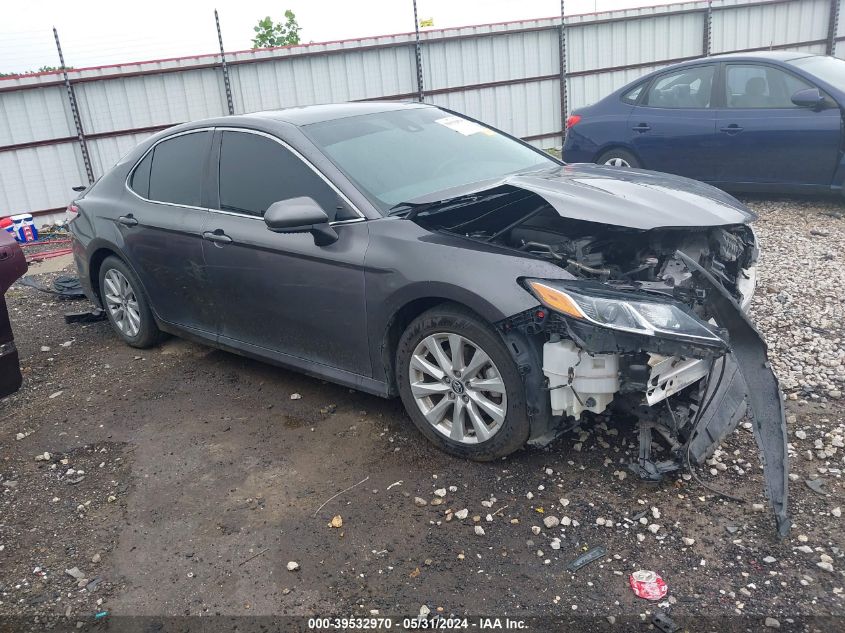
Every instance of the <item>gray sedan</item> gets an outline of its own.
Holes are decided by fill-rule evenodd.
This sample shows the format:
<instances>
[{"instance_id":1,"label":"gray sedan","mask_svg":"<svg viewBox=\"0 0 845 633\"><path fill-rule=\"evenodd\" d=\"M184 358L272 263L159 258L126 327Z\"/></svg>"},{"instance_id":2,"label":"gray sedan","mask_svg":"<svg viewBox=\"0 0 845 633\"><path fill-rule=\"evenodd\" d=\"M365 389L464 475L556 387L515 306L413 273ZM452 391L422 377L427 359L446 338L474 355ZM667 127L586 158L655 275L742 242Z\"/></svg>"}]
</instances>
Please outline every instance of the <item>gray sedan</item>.
<instances>
[{"instance_id":1,"label":"gray sedan","mask_svg":"<svg viewBox=\"0 0 845 633\"><path fill-rule=\"evenodd\" d=\"M103 306L118 336L136 348L154 346L164 333L176 334L384 397L400 396L412 421L425 437L454 455L485 461L505 456L528 443L545 444L565 430L616 411L639 425L640 455L631 469L650 481L705 458L749 411L765 458L767 483L781 533L787 532L785 432L777 382L765 363L766 348L744 314L755 284L757 249L750 210L729 195L698 182L663 174L590 165L567 165L504 133L454 112L421 104L360 103L318 106L199 121L168 129L143 142L71 204L75 259L89 299ZM651 451L653 434L666 444L668 459L656 460Z\"/></svg>"}]
</instances>

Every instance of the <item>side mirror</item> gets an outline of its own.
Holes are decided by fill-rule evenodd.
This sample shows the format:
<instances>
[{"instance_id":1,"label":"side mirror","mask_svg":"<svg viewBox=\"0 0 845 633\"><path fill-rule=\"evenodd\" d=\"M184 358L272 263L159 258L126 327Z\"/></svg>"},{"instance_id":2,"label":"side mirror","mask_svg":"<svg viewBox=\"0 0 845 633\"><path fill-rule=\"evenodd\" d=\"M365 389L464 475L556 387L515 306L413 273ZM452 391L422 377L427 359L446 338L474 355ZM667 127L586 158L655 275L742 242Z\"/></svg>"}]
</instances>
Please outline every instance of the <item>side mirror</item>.
<instances>
[{"instance_id":1,"label":"side mirror","mask_svg":"<svg viewBox=\"0 0 845 633\"><path fill-rule=\"evenodd\" d=\"M796 92L791 98L792 103L800 107L804 107L812 109L819 109L825 104L825 98L817 88L808 88Z\"/></svg>"},{"instance_id":2,"label":"side mirror","mask_svg":"<svg viewBox=\"0 0 845 633\"><path fill-rule=\"evenodd\" d=\"M300 233L309 232L314 236L315 244L323 246L333 243L338 239L338 235L329 224L329 220L327 215L314 199L307 197L299 197L275 202L268 208L264 215L264 220L269 230L279 233Z\"/></svg>"}]
</instances>

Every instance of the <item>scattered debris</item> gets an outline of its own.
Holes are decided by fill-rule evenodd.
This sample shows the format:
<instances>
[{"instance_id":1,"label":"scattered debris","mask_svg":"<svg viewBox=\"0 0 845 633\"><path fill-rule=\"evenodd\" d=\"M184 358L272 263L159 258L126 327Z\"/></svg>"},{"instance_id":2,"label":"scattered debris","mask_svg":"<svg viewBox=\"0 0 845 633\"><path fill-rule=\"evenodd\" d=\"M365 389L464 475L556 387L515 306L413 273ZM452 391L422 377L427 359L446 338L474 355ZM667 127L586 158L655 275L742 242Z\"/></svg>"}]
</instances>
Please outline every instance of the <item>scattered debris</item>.
<instances>
[{"instance_id":1,"label":"scattered debris","mask_svg":"<svg viewBox=\"0 0 845 633\"><path fill-rule=\"evenodd\" d=\"M341 528L343 525L343 521L341 515L335 515L331 520L328 526L332 528Z\"/></svg>"},{"instance_id":2,"label":"scattered debris","mask_svg":"<svg viewBox=\"0 0 845 633\"><path fill-rule=\"evenodd\" d=\"M639 570L632 573L629 578L629 582L632 589L638 597L650 600L659 600L666 596L668 592L668 587L663 579L656 572L649 570Z\"/></svg>"},{"instance_id":3,"label":"scattered debris","mask_svg":"<svg viewBox=\"0 0 845 633\"><path fill-rule=\"evenodd\" d=\"M675 633L681 629L681 628L672 618L662 611L656 611L652 617L651 621L654 626L663 633Z\"/></svg>"},{"instance_id":4,"label":"scattered debris","mask_svg":"<svg viewBox=\"0 0 845 633\"><path fill-rule=\"evenodd\" d=\"M300 569L300 567L299 563L294 561L289 561L286 566L288 571L296 571Z\"/></svg>"},{"instance_id":5,"label":"scattered debris","mask_svg":"<svg viewBox=\"0 0 845 633\"><path fill-rule=\"evenodd\" d=\"M571 572L575 572L587 565L603 557L608 552L604 546L596 546L573 560L568 564L566 569Z\"/></svg>"}]
</instances>

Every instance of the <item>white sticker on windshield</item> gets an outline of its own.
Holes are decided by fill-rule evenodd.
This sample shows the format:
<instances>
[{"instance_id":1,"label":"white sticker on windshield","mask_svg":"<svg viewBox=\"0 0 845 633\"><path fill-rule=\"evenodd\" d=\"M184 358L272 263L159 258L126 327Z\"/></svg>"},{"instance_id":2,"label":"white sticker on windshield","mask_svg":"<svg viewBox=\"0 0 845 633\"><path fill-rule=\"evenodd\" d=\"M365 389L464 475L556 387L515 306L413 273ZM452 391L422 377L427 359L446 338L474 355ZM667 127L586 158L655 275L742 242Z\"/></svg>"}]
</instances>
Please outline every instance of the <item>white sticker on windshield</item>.
<instances>
[{"instance_id":1,"label":"white sticker on windshield","mask_svg":"<svg viewBox=\"0 0 845 633\"><path fill-rule=\"evenodd\" d=\"M486 128L472 121L467 120L457 116L451 116L438 119L435 122L461 134L465 136L468 136L479 133L484 133L488 131Z\"/></svg>"}]
</instances>

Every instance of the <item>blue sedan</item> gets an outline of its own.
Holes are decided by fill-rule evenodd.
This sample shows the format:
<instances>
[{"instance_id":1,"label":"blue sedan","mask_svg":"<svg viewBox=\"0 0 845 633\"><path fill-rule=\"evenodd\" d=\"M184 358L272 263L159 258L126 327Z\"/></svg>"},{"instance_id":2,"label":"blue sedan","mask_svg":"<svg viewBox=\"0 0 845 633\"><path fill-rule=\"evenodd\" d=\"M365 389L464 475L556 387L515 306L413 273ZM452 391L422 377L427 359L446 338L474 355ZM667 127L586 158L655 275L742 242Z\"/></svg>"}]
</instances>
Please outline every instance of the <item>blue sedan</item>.
<instances>
[{"instance_id":1,"label":"blue sedan","mask_svg":"<svg viewBox=\"0 0 845 633\"><path fill-rule=\"evenodd\" d=\"M783 192L842 192L845 175L842 108L845 104L845 60L796 52L768 52L714 56L677 64L652 73L629 84L596 103L574 111L568 120L562 157L568 162L591 162L626 167L638 167L686 176L732 190Z\"/></svg>"}]
</instances>

